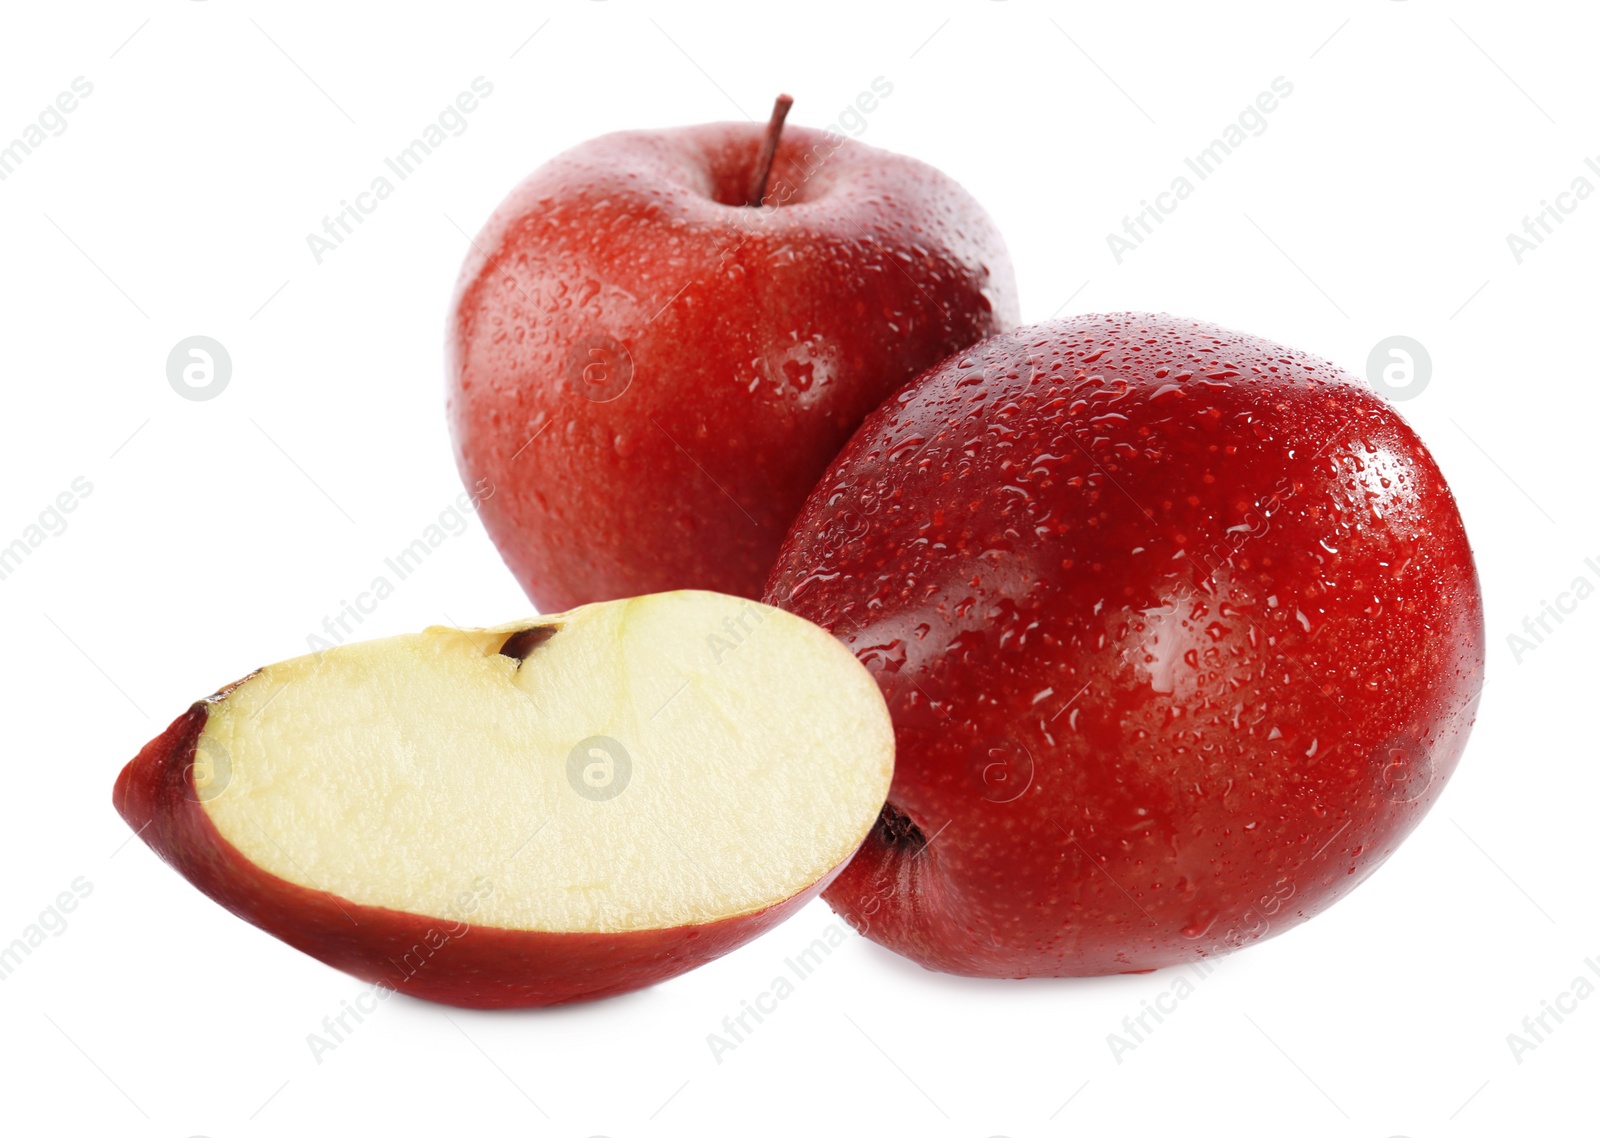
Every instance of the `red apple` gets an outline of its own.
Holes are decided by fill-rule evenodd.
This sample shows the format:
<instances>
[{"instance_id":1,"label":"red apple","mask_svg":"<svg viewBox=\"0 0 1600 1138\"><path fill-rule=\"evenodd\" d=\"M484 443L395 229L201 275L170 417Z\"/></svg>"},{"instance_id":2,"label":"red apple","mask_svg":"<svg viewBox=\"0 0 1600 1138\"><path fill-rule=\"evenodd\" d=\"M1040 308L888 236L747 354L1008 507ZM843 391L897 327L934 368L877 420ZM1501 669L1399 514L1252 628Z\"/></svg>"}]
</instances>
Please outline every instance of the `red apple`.
<instances>
[{"instance_id":1,"label":"red apple","mask_svg":"<svg viewBox=\"0 0 1600 1138\"><path fill-rule=\"evenodd\" d=\"M193 706L124 768L113 803L140 837L184 876L227 909L333 967L411 995L472 1008L547 1005L620 993L674 976L717 957L778 923L820 891L855 850L879 813L892 770L892 730L878 688L846 650L819 628L756 603L707 593L683 592L598 605L488 630L446 629L347 646L265 668Z\"/></svg>"},{"instance_id":2,"label":"red apple","mask_svg":"<svg viewBox=\"0 0 1600 1138\"><path fill-rule=\"evenodd\" d=\"M788 525L824 468L867 413L917 372L1018 320L1013 272L1003 241L987 214L955 181L923 163L823 132L793 127L781 133L763 206L750 206L765 135L758 124L718 124L607 135L576 147L539 168L504 201L475 241L462 269L449 334L449 412L459 468L468 485L495 485L481 512L485 526L514 574L541 611L686 586L757 597Z\"/></svg>"},{"instance_id":3,"label":"red apple","mask_svg":"<svg viewBox=\"0 0 1600 1138\"><path fill-rule=\"evenodd\" d=\"M1255 337L1168 316L1125 314L1055 321L994 337L926 372L868 418L802 508L768 584L767 599L833 630L876 674L896 724L898 764L881 823L824 898L876 940L932 969L979 976L1085 975L1153 969L1227 951L1288 929L1321 911L1373 872L1419 822L1456 766L1475 713L1484 655L1481 600L1472 555L1453 497L1424 446L1389 405L1328 362Z\"/></svg>"}]
</instances>

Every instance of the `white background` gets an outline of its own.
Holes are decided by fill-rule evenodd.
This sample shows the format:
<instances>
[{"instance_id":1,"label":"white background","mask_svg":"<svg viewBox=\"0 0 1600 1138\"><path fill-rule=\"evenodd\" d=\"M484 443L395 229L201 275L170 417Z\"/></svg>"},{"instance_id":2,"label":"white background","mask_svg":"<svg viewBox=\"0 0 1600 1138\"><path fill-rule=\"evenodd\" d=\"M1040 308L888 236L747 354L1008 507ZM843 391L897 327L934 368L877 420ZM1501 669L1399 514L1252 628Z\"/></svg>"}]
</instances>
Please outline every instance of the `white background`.
<instances>
[{"instance_id":1,"label":"white background","mask_svg":"<svg viewBox=\"0 0 1600 1138\"><path fill-rule=\"evenodd\" d=\"M1420 1136L1576 1130L1591 1115L1600 1001L1592 997L1518 1064L1505 1038L1600 956L1595 869L1595 598L1518 661L1506 637L1600 558L1593 500L1599 195L1517 264L1505 239L1600 156L1593 48L1599 27L1587 6L1398 2L1239 5L986 2L918 6L581 3L326 6L150 1L124 5L8 5L0 35L0 143L20 132L79 75L94 91L0 186L5 389L0 432L0 545L17 537L78 476L94 489L1 586L6 736L0 815L0 943L10 942L80 875L94 892L0 987L0 1108L8 1131L217 1136L390 1131L637 1135L719 1132L986 1135L1253 1133ZM1318 920L1227 960L1135 1051L1114 1060L1106 1036L1173 982L1169 973L1080 981L982 982L932 975L854 936L719 1065L705 1039L834 919L822 903L716 964L648 991L556 1012L470 1013L394 997L318 1065L305 1038L363 986L240 922L201 896L130 836L109 801L119 767L195 698L263 663L292 655L459 494L443 417L441 349L448 299L468 238L515 182L558 151L603 131L764 115L780 88L798 97L792 121L825 126L878 75L894 84L862 137L946 169L988 206L1011 243L1027 319L1134 307L1206 318L1316 352L1361 375L1378 340L1404 333L1432 354L1430 385L1400 404L1452 481L1478 554L1488 617L1489 684L1464 764L1426 822L1372 881ZM527 604L474 518L365 621L362 636L516 618ZM319 266L305 241L478 75L495 89L455 136ZM1105 239L1279 75L1294 93L1142 246L1116 263ZM221 396L194 402L168 386L168 350L195 333L224 343L234 370Z\"/></svg>"}]
</instances>

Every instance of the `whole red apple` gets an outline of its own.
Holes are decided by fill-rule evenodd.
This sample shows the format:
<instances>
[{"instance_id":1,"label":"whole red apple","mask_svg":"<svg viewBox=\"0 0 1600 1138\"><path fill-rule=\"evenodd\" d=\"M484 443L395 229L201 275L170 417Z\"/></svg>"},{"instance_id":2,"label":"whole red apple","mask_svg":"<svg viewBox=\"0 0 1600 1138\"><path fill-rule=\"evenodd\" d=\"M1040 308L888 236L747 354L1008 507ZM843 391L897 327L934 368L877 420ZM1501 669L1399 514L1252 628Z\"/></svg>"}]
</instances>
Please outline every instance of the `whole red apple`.
<instances>
[{"instance_id":1,"label":"whole red apple","mask_svg":"<svg viewBox=\"0 0 1600 1138\"><path fill-rule=\"evenodd\" d=\"M962 347L1018 323L1013 271L1003 241L988 215L954 180L920 162L816 130L782 127L778 114L766 135L758 124L729 123L604 135L553 159L511 193L474 242L460 277L449 333L449 412L460 472L470 485L486 478L497 490L481 509L485 527L529 596L543 610L689 586L757 597L789 524L821 472L868 412L913 375ZM758 188L764 137L778 141L763 199Z\"/></svg>"},{"instance_id":2,"label":"whole red apple","mask_svg":"<svg viewBox=\"0 0 1600 1138\"><path fill-rule=\"evenodd\" d=\"M833 630L877 675L896 725L898 763L881 823L824 897L871 938L933 969L980 976L1083 975L1153 969L1227 951L1298 925L1353 889L1415 828L1456 766L1474 716L1484 654L1481 601L1472 555L1451 492L1419 439L1388 405L1328 362L1255 337L1168 316L1123 314L1056 321L996 336L928 371L867 418L800 512L768 584L767 599Z\"/></svg>"}]
</instances>

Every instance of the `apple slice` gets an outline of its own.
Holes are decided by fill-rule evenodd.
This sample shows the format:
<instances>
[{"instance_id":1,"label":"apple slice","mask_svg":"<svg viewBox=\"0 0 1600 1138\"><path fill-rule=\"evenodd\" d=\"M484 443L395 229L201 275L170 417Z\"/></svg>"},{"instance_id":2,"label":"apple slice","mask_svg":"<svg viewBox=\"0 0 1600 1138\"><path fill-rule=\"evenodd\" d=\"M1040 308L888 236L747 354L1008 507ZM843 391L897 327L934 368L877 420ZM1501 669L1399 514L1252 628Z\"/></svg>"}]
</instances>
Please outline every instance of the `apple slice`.
<instances>
[{"instance_id":1,"label":"apple slice","mask_svg":"<svg viewBox=\"0 0 1600 1138\"><path fill-rule=\"evenodd\" d=\"M715 958L783 920L831 881L865 838L884 802L893 772L893 736L886 706L872 677L839 642L806 620L755 602L708 592L682 591L592 605L486 630L443 629L345 646L269 666L195 704L123 769L115 787L114 804L145 842L215 901L290 944L344 971L419 997L470 1007L539 1006L615 994L669 978Z\"/></svg>"}]
</instances>

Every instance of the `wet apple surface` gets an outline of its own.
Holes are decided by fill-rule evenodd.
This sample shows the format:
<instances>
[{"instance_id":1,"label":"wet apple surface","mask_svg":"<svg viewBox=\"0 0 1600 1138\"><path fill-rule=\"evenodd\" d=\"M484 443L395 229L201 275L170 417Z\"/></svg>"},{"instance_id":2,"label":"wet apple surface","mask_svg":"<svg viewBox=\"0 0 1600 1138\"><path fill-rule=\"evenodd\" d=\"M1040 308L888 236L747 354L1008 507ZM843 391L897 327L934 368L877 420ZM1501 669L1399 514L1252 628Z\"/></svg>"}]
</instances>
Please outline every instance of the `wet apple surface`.
<instances>
[{"instance_id":1,"label":"wet apple surface","mask_svg":"<svg viewBox=\"0 0 1600 1138\"><path fill-rule=\"evenodd\" d=\"M1056 321L994 337L929 370L868 418L802 508L767 587L766 599L832 629L876 675L895 719L898 761L887 807L863 849L824 896L869 937L933 969L983 976L1079 975L1144 970L1229 951L1297 925L1344 895L1382 863L1438 797L1466 742L1483 676L1482 606L1472 554L1451 493L1425 447L1389 405L1327 362L1255 337L1168 316L1125 314Z\"/></svg>"},{"instance_id":2,"label":"wet apple surface","mask_svg":"<svg viewBox=\"0 0 1600 1138\"><path fill-rule=\"evenodd\" d=\"M681 587L757 597L787 528L819 475L869 411L923 368L1019 320L1009 253L989 216L954 180L925 164L825 132L789 125L777 145L764 208L746 205L764 136L759 124L732 123L609 135L583 144L546 164L511 194L477 237L462 271L449 328L449 414L459 467L468 485L493 485L480 516L510 569L541 611Z\"/></svg>"}]
</instances>

